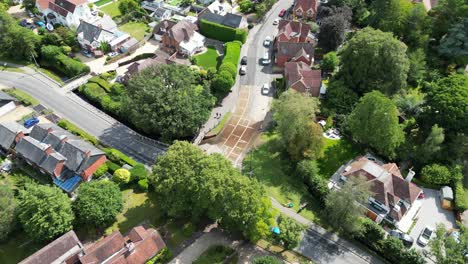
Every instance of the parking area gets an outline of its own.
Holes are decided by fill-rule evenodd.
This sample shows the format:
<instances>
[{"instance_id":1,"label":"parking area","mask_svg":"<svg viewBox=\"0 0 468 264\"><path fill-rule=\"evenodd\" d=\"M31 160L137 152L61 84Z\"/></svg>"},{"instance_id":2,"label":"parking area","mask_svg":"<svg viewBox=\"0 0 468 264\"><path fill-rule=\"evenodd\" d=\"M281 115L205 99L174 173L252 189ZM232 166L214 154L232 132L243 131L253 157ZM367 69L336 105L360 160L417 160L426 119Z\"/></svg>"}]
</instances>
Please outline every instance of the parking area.
<instances>
[{"instance_id":1,"label":"parking area","mask_svg":"<svg viewBox=\"0 0 468 264\"><path fill-rule=\"evenodd\" d=\"M439 197L440 190L436 190L432 189L422 188L424 192L425 197L421 201L421 206L419 212L416 216L417 221L414 226L411 230L409 235L417 241L418 237L424 228L424 227L429 226L435 229L436 225L440 223L445 225L448 230L456 227L455 216L453 211L446 210L441 207L440 196ZM415 242L414 247L417 249L422 249L422 247ZM425 248L429 249L427 246Z\"/></svg>"}]
</instances>

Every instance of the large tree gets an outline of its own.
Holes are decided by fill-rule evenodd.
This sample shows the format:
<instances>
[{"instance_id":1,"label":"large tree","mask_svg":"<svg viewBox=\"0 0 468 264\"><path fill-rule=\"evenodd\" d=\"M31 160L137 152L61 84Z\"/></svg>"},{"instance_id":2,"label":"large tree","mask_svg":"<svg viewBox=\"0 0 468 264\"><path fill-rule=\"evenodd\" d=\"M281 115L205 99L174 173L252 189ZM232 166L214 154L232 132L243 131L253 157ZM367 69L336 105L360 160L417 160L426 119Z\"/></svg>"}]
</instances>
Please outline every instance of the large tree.
<instances>
[{"instance_id":1,"label":"large tree","mask_svg":"<svg viewBox=\"0 0 468 264\"><path fill-rule=\"evenodd\" d=\"M210 94L209 89L197 84L195 75L192 69L186 66L178 65L157 65L146 69L132 78L129 82L127 89L127 96L124 100L123 106L131 122L146 133L160 136L167 141L174 139L192 136L197 130L208 118L210 114L210 110L214 103L214 97Z\"/></svg>"},{"instance_id":2,"label":"large tree","mask_svg":"<svg viewBox=\"0 0 468 264\"><path fill-rule=\"evenodd\" d=\"M350 89L343 81L332 78L330 81L329 86L327 90L326 98L324 101L324 105L327 109L339 114L346 114L350 113L359 99L359 97L354 90Z\"/></svg>"},{"instance_id":3,"label":"large tree","mask_svg":"<svg viewBox=\"0 0 468 264\"><path fill-rule=\"evenodd\" d=\"M436 6L431 9L429 13L432 21L432 35L436 40L440 40L448 31L454 24L461 22L464 18L468 17L468 3L464 0L439 0Z\"/></svg>"},{"instance_id":4,"label":"large tree","mask_svg":"<svg viewBox=\"0 0 468 264\"><path fill-rule=\"evenodd\" d=\"M0 241L4 240L12 230L14 226L14 223L16 214L16 201L14 197L14 194L12 190L9 186L0 184Z\"/></svg>"},{"instance_id":5,"label":"large tree","mask_svg":"<svg viewBox=\"0 0 468 264\"><path fill-rule=\"evenodd\" d=\"M413 5L410 1L404 0L374 0L371 6L372 14L370 20L370 25L376 28L386 32L392 32L396 35L400 37L403 35L403 31L407 22L406 20L411 10Z\"/></svg>"},{"instance_id":6,"label":"large tree","mask_svg":"<svg viewBox=\"0 0 468 264\"><path fill-rule=\"evenodd\" d=\"M371 194L369 190L371 185L363 178L357 177L348 177L348 178L344 185L338 190L331 191L325 202L327 215L327 222L331 225L339 230L345 231L349 233L354 233L360 228L359 219L364 213L365 209L361 204L367 203L367 199Z\"/></svg>"},{"instance_id":7,"label":"large tree","mask_svg":"<svg viewBox=\"0 0 468 264\"><path fill-rule=\"evenodd\" d=\"M462 227L460 231L458 231L458 237L453 235L447 236L447 230L443 224L438 224L435 233L435 237L431 239L429 243L430 249L430 254L435 257L437 264L466 264L466 250L468 247L468 232L465 227Z\"/></svg>"},{"instance_id":8,"label":"large tree","mask_svg":"<svg viewBox=\"0 0 468 264\"><path fill-rule=\"evenodd\" d=\"M442 144L445 139L444 129L435 124L433 125L429 134L422 145L421 143L417 148L417 154L415 158L420 164L429 163L434 160L435 160L438 155L442 149Z\"/></svg>"},{"instance_id":9,"label":"large tree","mask_svg":"<svg viewBox=\"0 0 468 264\"><path fill-rule=\"evenodd\" d=\"M19 219L26 233L32 238L39 241L50 240L72 229L73 228L72 224L74 220L74 216L71 205L71 202L67 195L57 188L44 185L38 185L34 183L29 183L25 185L25 189L20 191L19 200Z\"/></svg>"},{"instance_id":10,"label":"large tree","mask_svg":"<svg viewBox=\"0 0 468 264\"><path fill-rule=\"evenodd\" d=\"M346 17L341 14L335 14L322 19L320 26L320 29L318 37L318 44L322 47L327 51L331 51L335 50L342 44L345 39L345 34L347 29L349 28L350 24Z\"/></svg>"},{"instance_id":11,"label":"large tree","mask_svg":"<svg viewBox=\"0 0 468 264\"><path fill-rule=\"evenodd\" d=\"M395 157L395 150L400 144L404 142L404 134L398 122L398 111L393 101L386 97L381 93L377 91L373 91L364 95L350 115L348 121L348 126L354 139L361 143L367 144L373 148L379 153L383 155L391 158Z\"/></svg>"},{"instance_id":12,"label":"large tree","mask_svg":"<svg viewBox=\"0 0 468 264\"><path fill-rule=\"evenodd\" d=\"M301 238L301 234L304 228L298 223L294 220L288 217L282 216L280 216L278 220L279 224L280 233L278 237L281 241L286 249L292 249L296 247L297 247Z\"/></svg>"},{"instance_id":13,"label":"large tree","mask_svg":"<svg viewBox=\"0 0 468 264\"><path fill-rule=\"evenodd\" d=\"M405 44L394 38L392 34L370 28L366 28L358 32L344 45L340 52L340 62L339 79L343 80L345 84L359 94L363 94L372 90L376 89L388 94L392 94L402 88L406 87L406 81L409 68L409 61L406 52L407 48Z\"/></svg>"},{"instance_id":14,"label":"large tree","mask_svg":"<svg viewBox=\"0 0 468 264\"><path fill-rule=\"evenodd\" d=\"M451 62L457 63L458 65L465 66L468 62L468 17L462 21L454 25L449 29L448 34L441 39L439 48L438 50L440 54L446 58Z\"/></svg>"},{"instance_id":15,"label":"large tree","mask_svg":"<svg viewBox=\"0 0 468 264\"><path fill-rule=\"evenodd\" d=\"M298 161L305 158L314 159L319 157L323 144L323 140L321 128L317 124L312 121L315 119L315 113L318 112L319 103L317 99L303 95L290 88L289 90L281 95L279 99L274 101L272 108L274 112L273 118L277 123L277 129L281 140L292 160Z\"/></svg>"},{"instance_id":16,"label":"large tree","mask_svg":"<svg viewBox=\"0 0 468 264\"><path fill-rule=\"evenodd\" d=\"M117 214L121 212L123 207L123 199L119 187L114 182L107 180L101 180L99 181L93 181L81 185L78 191L78 198L74 201L73 206L77 219L81 224L99 227L105 226L113 222Z\"/></svg>"},{"instance_id":17,"label":"large tree","mask_svg":"<svg viewBox=\"0 0 468 264\"><path fill-rule=\"evenodd\" d=\"M241 232L251 240L256 240L268 234L269 227L272 223L271 204L268 198L264 196L263 191L259 183L244 176L227 160L219 154L207 155L202 150L188 142L176 141L163 156L159 158L153 169L153 175L149 178L153 184L162 209L169 217L184 218L190 218L196 221L205 215L211 219L217 221L228 230Z\"/></svg>"}]
</instances>

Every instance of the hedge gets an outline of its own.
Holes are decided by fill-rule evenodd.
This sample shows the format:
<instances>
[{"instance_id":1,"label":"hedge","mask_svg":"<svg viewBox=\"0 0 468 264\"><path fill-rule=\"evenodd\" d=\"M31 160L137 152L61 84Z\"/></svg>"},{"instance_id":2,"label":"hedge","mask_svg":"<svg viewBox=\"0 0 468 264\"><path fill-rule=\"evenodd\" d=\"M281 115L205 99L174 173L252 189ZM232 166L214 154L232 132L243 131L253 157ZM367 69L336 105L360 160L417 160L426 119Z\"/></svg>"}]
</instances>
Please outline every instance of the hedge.
<instances>
[{"instance_id":1,"label":"hedge","mask_svg":"<svg viewBox=\"0 0 468 264\"><path fill-rule=\"evenodd\" d=\"M85 65L80 61L73 59L62 53L62 49L60 47L51 45L41 47L41 51L42 59L41 64L51 67L62 73L68 77L73 77L84 73L88 73L90 70L89 66Z\"/></svg>"},{"instance_id":2,"label":"hedge","mask_svg":"<svg viewBox=\"0 0 468 264\"><path fill-rule=\"evenodd\" d=\"M237 29L229 27L216 23L211 22L204 19L202 19L200 23L200 32L205 36L209 38L214 39L225 42L237 40L243 43L247 42L246 41L248 32L243 29Z\"/></svg>"},{"instance_id":3,"label":"hedge","mask_svg":"<svg viewBox=\"0 0 468 264\"><path fill-rule=\"evenodd\" d=\"M238 65L240 58L240 54L242 45L243 44L238 41L235 41L231 42L225 43L225 53L224 57L222 61L222 64L229 62L236 66Z\"/></svg>"},{"instance_id":4,"label":"hedge","mask_svg":"<svg viewBox=\"0 0 468 264\"><path fill-rule=\"evenodd\" d=\"M219 72L225 71L229 72L232 76L234 80L236 79L237 75L237 67L235 65L228 61L224 62L223 62L219 68Z\"/></svg>"},{"instance_id":5,"label":"hedge","mask_svg":"<svg viewBox=\"0 0 468 264\"><path fill-rule=\"evenodd\" d=\"M74 134L93 144L94 145L98 145L99 141L94 137L78 127L67 120L66 119L62 119L56 124L59 126L66 130L67 130L73 134Z\"/></svg>"},{"instance_id":6,"label":"hedge","mask_svg":"<svg viewBox=\"0 0 468 264\"><path fill-rule=\"evenodd\" d=\"M463 183L462 181L458 181L455 185L455 205L456 209L462 212L466 210L468 210L468 189L464 188Z\"/></svg>"},{"instance_id":7,"label":"hedge","mask_svg":"<svg viewBox=\"0 0 468 264\"><path fill-rule=\"evenodd\" d=\"M95 83L88 83L84 85L83 85L79 88L79 92L83 93L88 99L92 101L97 103L101 103L102 98L107 95L106 91L97 84Z\"/></svg>"},{"instance_id":8,"label":"hedge","mask_svg":"<svg viewBox=\"0 0 468 264\"><path fill-rule=\"evenodd\" d=\"M172 259L173 255L172 251L171 251L166 247L165 247L155 256L146 262L145 264L164 264L168 262Z\"/></svg>"},{"instance_id":9,"label":"hedge","mask_svg":"<svg viewBox=\"0 0 468 264\"><path fill-rule=\"evenodd\" d=\"M111 84L110 84L105 80L98 76L97 76L90 78L88 81L88 83L95 83L97 84L106 91L109 92L110 92L111 88Z\"/></svg>"},{"instance_id":10,"label":"hedge","mask_svg":"<svg viewBox=\"0 0 468 264\"><path fill-rule=\"evenodd\" d=\"M104 164L106 164L108 168L108 172L112 174L117 170L121 168L121 166L120 165L113 162L109 160Z\"/></svg>"},{"instance_id":11,"label":"hedge","mask_svg":"<svg viewBox=\"0 0 468 264\"><path fill-rule=\"evenodd\" d=\"M131 181L136 181L146 179L148 174L144 165L140 163L138 163L130 169L131 177Z\"/></svg>"},{"instance_id":12,"label":"hedge","mask_svg":"<svg viewBox=\"0 0 468 264\"><path fill-rule=\"evenodd\" d=\"M106 154L108 159L118 164L122 165L127 164L131 166L136 166L137 164L137 162L131 158L127 156L118 150L113 148L105 148L103 149Z\"/></svg>"},{"instance_id":13,"label":"hedge","mask_svg":"<svg viewBox=\"0 0 468 264\"><path fill-rule=\"evenodd\" d=\"M93 174L93 177L96 179L98 179L104 175L109 169L107 164L105 163L99 167Z\"/></svg>"}]
</instances>

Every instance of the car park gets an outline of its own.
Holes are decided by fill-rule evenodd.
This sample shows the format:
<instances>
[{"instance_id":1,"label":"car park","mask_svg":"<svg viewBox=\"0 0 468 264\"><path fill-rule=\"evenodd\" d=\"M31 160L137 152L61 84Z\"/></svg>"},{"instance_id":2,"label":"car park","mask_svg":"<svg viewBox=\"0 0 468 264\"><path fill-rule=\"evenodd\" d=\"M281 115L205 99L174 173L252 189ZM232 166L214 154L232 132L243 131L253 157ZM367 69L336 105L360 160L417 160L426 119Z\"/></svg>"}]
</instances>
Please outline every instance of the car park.
<instances>
[{"instance_id":1,"label":"car park","mask_svg":"<svg viewBox=\"0 0 468 264\"><path fill-rule=\"evenodd\" d=\"M273 25L278 25L279 23L279 19L278 18L273 21Z\"/></svg>"},{"instance_id":2,"label":"car park","mask_svg":"<svg viewBox=\"0 0 468 264\"><path fill-rule=\"evenodd\" d=\"M402 241L405 246L409 248L413 245L414 241L414 239L410 236L409 235L398 230L391 230L390 233L391 236L396 238Z\"/></svg>"},{"instance_id":3,"label":"car park","mask_svg":"<svg viewBox=\"0 0 468 264\"><path fill-rule=\"evenodd\" d=\"M422 246L426 246L428 243L434 232L434 229L428 226L426 226L422 231L418 238L417 242Z\"/></svg>"},{"instance_id":4,"label":"car park","mask_svg":"<svg viewBox=\"0 0 468 264\"><path fill-rule=\"evenodd\" d=\"M247 56L243 56L241 60L241 65L247 65Z\"/></svg>"},{"instance_id":5,"label":"car park","mask_svg":"<svg viewBox=\"0 0 468 264\"><path fill-rule=\"evenodd\" d=\"M267 36L264 41L263 44L264 46L269 47L270 46L272 41L271 42L271 37L269 36Z\"/></svg>"},{"instance_id":6,"label":"car park","mask_svg":"<svg viewBox=\"0 0 468 264\"><path fill-rule=\"evenodd\" d=\"M246 73L246 65L241 65L239 72L240 75L245 75Z\"/></svg>"},{"instance_id":7,"label":"car park","mask_svg":"<svg viewBox=\"0 0 468 264\"><path fill-rule=\"evenodd\" d=\"M265 83L262 87L261 89L261 93L264 95L268 95L270 91L270 87L268 83Z\"/></svg>"},{"instance_id":8,"label":"car park","mask_svg":"<svg viewBox=\"0 0 468 264\"><path fill-rule=\"evenodd\" d=\"M286 10L284 9L282 9L279 14L279 17L284 17L285 13L286 13Z\"/></svg>"}]
</instances>

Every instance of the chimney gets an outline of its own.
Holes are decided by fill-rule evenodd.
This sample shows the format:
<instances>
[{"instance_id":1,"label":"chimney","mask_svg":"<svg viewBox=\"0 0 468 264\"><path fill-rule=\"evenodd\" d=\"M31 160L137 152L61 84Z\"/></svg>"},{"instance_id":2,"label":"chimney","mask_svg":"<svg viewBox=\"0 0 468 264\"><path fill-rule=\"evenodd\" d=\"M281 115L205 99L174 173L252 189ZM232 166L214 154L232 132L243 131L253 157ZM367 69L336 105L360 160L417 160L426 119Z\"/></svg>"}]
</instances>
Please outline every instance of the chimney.
<instances>
[{"instance_id":1,"label":"chimney","mask_svg":"<svg viewBox=\"0 0 468 264\"><path fill-rule=\"evenodd\" d=\"M410 167L407 177L405 179L408 183L411 182L415 174L415 173Z\"/></svg>"},{"instance_id":2,"label":"chimney","mask_svg":"<svg viewBox=\"0 0 468 264\"><path fill-rule=\"evenodd\" d=\"M54 152L54 150L50 144L48 145L46 145L44 149L44 152L48 155L49 155Z\"/></svg>"},{"instance_id":3,"label":"chimney","mask_svg":"<svg viewBox=\"0 0 468 264\"><path fill-rule=\"evenodd\" d=\"M60 137L60 144L61 144L65 143L68 139L67 136L63 135L61 136Z\"/></svg>"},{"instance_id":4,"label":"chimney","mask_svg":"<svg viewBox=\"0 0 468 264\"><path fill-rule=\"evenodd\" d=\"M129 253L130 254L131 254L135 251L135 247L133 242L128 242L130 243L126 243L125 245Z\"/></svg>"},{"instance_id":5,"label":"chimney","mask_svg":"<svg viewBox=\"0 0 468 264\"><path fill-rule=\"evenodd\" d=\"M15 142L17 143L19 142L21 138L25 137L25 133L24 135L23 131L19 131L18 133L17 131L17 134L15 138Z\"/></svg>"}]
</instances>

